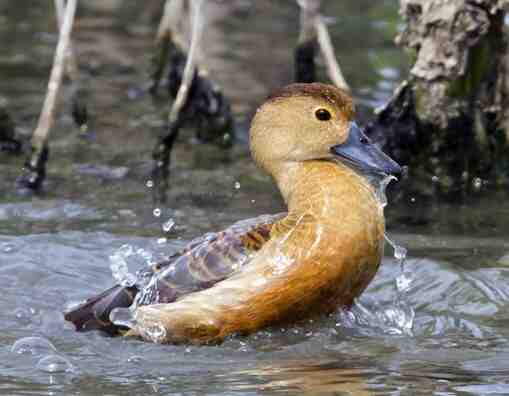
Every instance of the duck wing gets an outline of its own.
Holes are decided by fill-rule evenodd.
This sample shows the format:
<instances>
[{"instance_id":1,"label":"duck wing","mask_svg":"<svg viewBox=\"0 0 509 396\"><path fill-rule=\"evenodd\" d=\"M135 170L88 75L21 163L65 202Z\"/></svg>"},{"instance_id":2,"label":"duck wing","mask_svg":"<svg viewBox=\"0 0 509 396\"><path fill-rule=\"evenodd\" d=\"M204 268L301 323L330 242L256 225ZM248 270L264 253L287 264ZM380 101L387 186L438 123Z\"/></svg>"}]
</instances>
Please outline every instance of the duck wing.
<instances>
[{"instance_id":1,"label":"duck wing","mask_svg":"<svg viewBox=\"0 0 509 396\"><path fill-rule=\"evenodd\" d=\"M287 214L283 213L275 215L266 215L251 219L238 222L221 232L207 234L190 242L183 250L171 256L166 260L149 267L137 274L140 281L137 285L128 287L120 285L116 285L100 294L89 299L77 307L64 314L65 319L73 323L78 331L101 330L113 335L118 334L122 328L112 323L109 318L111 311L116 308L127 308L135 302L137 306L159 303L171 303L184 295L211 287L216 283L225 279L249 262L250 257L264 245L270 238L272 226Z\"/></svg>"}]
</instances>

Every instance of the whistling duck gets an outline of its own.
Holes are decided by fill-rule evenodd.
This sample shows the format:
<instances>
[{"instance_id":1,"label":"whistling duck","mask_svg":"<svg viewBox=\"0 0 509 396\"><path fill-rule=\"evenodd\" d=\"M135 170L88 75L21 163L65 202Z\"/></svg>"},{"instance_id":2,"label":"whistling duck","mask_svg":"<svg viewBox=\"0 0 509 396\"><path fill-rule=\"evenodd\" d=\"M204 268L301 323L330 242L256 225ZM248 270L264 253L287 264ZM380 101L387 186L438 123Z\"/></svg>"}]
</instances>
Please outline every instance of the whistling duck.
<instances>
[{"instance_id":1,"label":"whistling duck","mask_svg":"<svg viewBox=\"0 0 509 396\"><path fill-rule=\"evenodd\" d=\"M218 343L230 334L247 334L268 326L282 324L332 312L340 307L348 308L372 280L380 264L384 242L384 222L383 207L365 174L400 174L401 167L377 148L363 133L353 120L354 110L351 98L345 91L329 85L314 84L292 84L273 93L255 114L250 131L250 149L255 162L275 180L288 207L288 213L261 217L237 223L222 232L209 234L190 243L185 250L148 269L138 277L149 281L131 286L116 286L67 313L66 319L73 322L78 330L101 329L115 334L124 327L109 319L112 310L132 306L133 317L127 334L162 343Z\"/></svg>"}]
</instances>

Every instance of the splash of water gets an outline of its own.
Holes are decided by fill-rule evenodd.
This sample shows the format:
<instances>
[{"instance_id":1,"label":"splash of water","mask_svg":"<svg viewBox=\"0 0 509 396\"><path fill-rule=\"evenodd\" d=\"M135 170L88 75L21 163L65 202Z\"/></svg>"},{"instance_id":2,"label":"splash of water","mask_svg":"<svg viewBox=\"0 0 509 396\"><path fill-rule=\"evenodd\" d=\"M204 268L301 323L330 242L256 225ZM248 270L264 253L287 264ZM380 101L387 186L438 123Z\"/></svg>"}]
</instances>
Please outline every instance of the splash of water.
<instances>
[{"instance_id":1,"label":"splash of water","mask_svg":"<svg viewBox=\"0 0 509 396\"><path fill-rule=\"evenodd\" d=\"M128 287L132 286L136 283L137 277L133 274L129 272L129 270L126 259L134 254L132 246L128 245L124 245L109 257L110 261L110 267L113 277L117 283L123 286Z\"/></svg>"},{"instance_id":2,"label":"splash of water","mask_svg":"<svg viewBox=\"0 0 509 396\"><path fill-rule=\"evenodd\" d=\"M400 273L395 280L395 287L396 291L393 306L386 310L386 315L390 321L396 325L401 330L402 334L413 336L413 325L415 316L415 312L412 306L406 300L406 296L412 284L412 277L405 267L405 262L407 255L407 249L397 244L385 234L384 235L385 239L393 249L394 257L400 268Z\"/></svg>"},{"instance_id":3,"label":"splash of water","mask_svg":"<svg viewBox=\"0 0 509 396\"><path fill-rule=\"evenodd\" d=\"M163 222L162 229L165 233L169 233L174 227L175 226L175 222L173 218L169 218L164 224Z\"/></svg>"},{"instance_id":4,"label":"splash of water","mask_svg":"<svg viewBox=\"0 0 509 396\"><path fill-rule=\"evenodd\" d=\"M341 323L348 325L353 325L357 324L361 326L375 327L382 330L384 333L396 335L413 335L413 328L415 313L412 307L406 300L406 295L411 286L412 278L405 268L405 262L407 254L407 250L393 241L384 233L384 238L393 249L393 255L400 268L400 273L395 280L395 296L392 304L388 307L384 307L377 305L373 307L368 307L358 301L355 302L351 310L340 313ZM388 175L367 175L368 180L374 189L382 211L386 207L388 202L386 194L386 188L392 180L397 180L394 176Z\"/></svg>"},{"instance_id":5,"label":"splash of water","mask_svg":"<svg viewBox=\"0 0 509 396\"><path fill-rule=\"evenodd\" d=\"M122 246L109 257L110 261L110 267L113 277L117 283L125 287L129 287L135 285L140 285L144 286L148 281L145 277L141 276L142 270L147 266L155 265L155 260L152 253L142 248L137 248L128 244Z\"/></svg>"},{"instance_id":6,"label":"splash of water","mask_svg":"<svg viewBox=\"0 0 509 396\"><path fill-rule=\"evenodd\" d=\"M386 207L388 203L386 192L387 187L391 181L398 179L392 175L381 174L383 175L375 174L370 174L366 176L372 186L374 187L376 196L379 202L382 209Z\"/></svg>"}]
</instances>

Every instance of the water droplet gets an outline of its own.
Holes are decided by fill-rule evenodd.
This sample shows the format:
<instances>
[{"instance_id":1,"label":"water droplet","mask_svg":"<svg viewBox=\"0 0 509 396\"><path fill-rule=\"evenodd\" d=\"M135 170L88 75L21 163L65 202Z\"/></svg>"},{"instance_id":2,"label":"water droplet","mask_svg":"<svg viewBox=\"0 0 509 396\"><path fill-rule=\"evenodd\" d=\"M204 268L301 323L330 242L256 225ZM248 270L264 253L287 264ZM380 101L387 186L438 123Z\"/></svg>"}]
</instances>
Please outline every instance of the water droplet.
<instances>
[{"instance_id":1,"label":"water droplet","mask_svg":"<svg viewBox=\"0 0 509 396\"><path fill-rule=\"evenodd\" d=\"M481 189L482 185L483 182L481 178L474 178L472 182L474 189L478 191Z\"/></svg>"},{"instance_id":2,"label":"water droplet","mask_svg":"<svg viewBox=\"0 0 509 396\"><path fill-rule=\"evenodd\" d=\"M175 225L175 220L174 222L173 218L171 218L167 220L162 226L163 231L167 233L171 231Z\"/></svg>"},{"instance_id":3,"label":"water droplet","mask_svg":"<svg viewBox=\"0 0 509 396\"><path fill-rule=\"evenodd\" d=\"M401 293L408 291L412 282L412 278L403 273L404 274L402 274L396 278L396 284L397 290Z\"/></svg>"},{"instance_id":4,"label":"water droplet","mask_svg":"<svg viewBox=\"0 0 509 396\"><path fill-rule=\"evenodd\" d=\"M14 314L17 319L24 319L29 317L29 315L27 311L25 309L21 308L18 308L14 310Z\"/></svg>"},{"instance_id":5,"label":"water droplet","mask_svg":"<svg viewBox=\"0 0 509 396\"><path fill-rule=\"evenodd\" d=\"M406 259L407 253L407 249L402 246L398 245L395 245L394 248L394 256L398 261Z\"/></svg>"},{"instance_id":6,"label":"water droplet","mask_svg":"<svg viewBox=\"0 0 509 396\"><path fill-rule=\"evenodd\" d=\"M25 337L20 339L15 342L11 348L11 352L21 354L41 355L49 352L47 351L57 351L53 344L45 338L39 337L33 336L35 337Z\"/></svg>"},{"instance_id":7,"label":"water droplet","mask_svg":"<svg viewBox=\"0 0 509 396\"><path fill-rule=\"evenodd\" d=\"M49 355L40 359L36 366L36 368L44 372L50 373L67 372L73 371L74 369L73 365L65 358L59 355Z\"/></svg>"},{"instance_id":8,"label":"water droplet","mask_svg":"<svg viewBox=\"0 0 509 396\"><path fill-rule=\"evenodd\" d=\"M234 187L236 190L239 190L241 186L240 182L236 181L238 182L235 182Z\"/></svg>"},{"instance_id":9,"label":"water droplet","mask_svg":"<svg viewBox=\"0 0 509 396\"><path fill-rule=\"evenodd\" d=\"M161 209L159 208L155 208L153 211L153 215L156 217L160 217L161 215Z\"/></svg>"},{"instance_id":10,"label":"water droplet","mask_svg":"<svg viewBox=\"0 0 509 396\"><path fill-rule=\"evenodd\" d=\"M440 179L438 176L434 175L431 179L433 183L438 183Z\"/></svg>"},{"instance_id":11,"label":"water droplet","mask_svg":"<svg viewBox=\"0 0 509 396\"><path fill-rule=\"evenodd\" d=\"M152 180L148 180L146 183L146 187L151 188L154 186L154 182Z\"/></svg>"}]
</instances>

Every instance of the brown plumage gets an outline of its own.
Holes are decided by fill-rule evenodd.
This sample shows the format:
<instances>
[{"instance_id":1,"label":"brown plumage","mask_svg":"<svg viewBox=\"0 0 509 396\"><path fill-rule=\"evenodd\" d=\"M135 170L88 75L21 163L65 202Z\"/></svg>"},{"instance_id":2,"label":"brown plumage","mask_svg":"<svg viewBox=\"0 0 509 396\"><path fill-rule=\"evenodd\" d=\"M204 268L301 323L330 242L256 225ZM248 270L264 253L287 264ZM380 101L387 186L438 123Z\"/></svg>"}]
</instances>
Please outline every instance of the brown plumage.
<instances>
[{"instance_id":1,"label":"brown plumage","mask_svg":"<svg viewBox=\"0 0 509 396\"><path fill-rule=\"evenodd\" d=\"M321 84L295 84L274 93L259 110L253 120L250 133L250 144L252 155L259 166L273 176L288 206L288 215L268 219L242 231L232 231L229 240L222 234L223 254L215 254L210 241L197 245L182 256L186 258L187 276L171 277L171 262L164 271L154 270L153 278L168 298L144 292L147 297L135 311L135 324L127 335L136 335L155 342L215 343L234 333L247 334L266 326L295 321L333 311L341 306L348 307L370 282L377 270L382 256L384 224L383 210L370 184L359 172L344 164L339 157L356 166L374 171L398 171L399 167L372 145L353 122L353 105L348 95L339 89ZM211 270L219 262L226 272ZM162 281L158 283L158 274L164 274ZM191 252L202 252L199 258Z\"/></svg>"},{"instance_id":2,"label":"brown plumage","mask_svg":"<svg viewBox=\"0 0 509 396\"><path fill-rule=\"evenodd\" d=\"M184 249L171 256L166 261L160 262L139 273L139 279L151 279L150 283L142 288L143 292L140 296L140 286L125 287L117 285L89 299L64 314L65 319L73 323L78 331L100 330L114 336L126 329L111 323L109 316L113 309L130 307L137 298L137 305L144 305L156 303L170 303L183 295L210 287L219 281L224 279L239 268L251 254L259 250L264 243L269 239L271 226L283 215L265 216L239 222L221 232L207 234L190 242Z\"/></svg>"}]
</instances>

